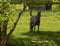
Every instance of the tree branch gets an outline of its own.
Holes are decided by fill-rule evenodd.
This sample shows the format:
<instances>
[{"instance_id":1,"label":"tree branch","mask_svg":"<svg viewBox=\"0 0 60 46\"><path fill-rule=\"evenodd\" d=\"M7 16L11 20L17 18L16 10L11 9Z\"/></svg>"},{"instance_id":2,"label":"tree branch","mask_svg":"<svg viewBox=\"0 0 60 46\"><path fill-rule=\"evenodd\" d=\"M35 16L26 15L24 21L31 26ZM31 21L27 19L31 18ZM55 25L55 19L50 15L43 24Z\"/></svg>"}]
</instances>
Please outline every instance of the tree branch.
<instances>
[{"instance_id":1,"label":"tree branch","mask_svg":"<svg viewBox=\"0 0 60 46\"><path fill-rule=\"evenodd\" d=\"M17 18L16 19L16 20L13 25L10 31L7 36L7 38L8 40L10 36L13 32L16 27L18 22L20 18L22 13L24 12L26 8L30 3L32 1L28 2L25 6L24 4L24 7L22 11L21 10Z\"/></svg>"}]
</instances>

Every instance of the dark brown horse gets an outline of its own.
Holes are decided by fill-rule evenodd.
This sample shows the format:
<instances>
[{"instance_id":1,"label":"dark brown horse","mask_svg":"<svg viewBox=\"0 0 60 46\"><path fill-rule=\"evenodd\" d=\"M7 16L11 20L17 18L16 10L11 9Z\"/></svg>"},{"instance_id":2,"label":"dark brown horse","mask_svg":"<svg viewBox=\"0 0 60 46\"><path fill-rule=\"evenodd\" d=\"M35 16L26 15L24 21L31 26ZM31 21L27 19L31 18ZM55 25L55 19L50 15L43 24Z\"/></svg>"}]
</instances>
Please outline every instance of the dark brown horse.
<instances>
[{"instance_id":1,"label":"dark brown horse","mask_svg":"<svg viewBox=\"0 0 60 46\"><path fill-rule=\"evenodd\" d=\"M39 32L39 28L40 22L41 12L38 12L37 16L32 16L30 19L30 31L33 31L33 28L35 32L35 30L36 24L38 26L38 30Z\"/></svg>"}]
</instances>

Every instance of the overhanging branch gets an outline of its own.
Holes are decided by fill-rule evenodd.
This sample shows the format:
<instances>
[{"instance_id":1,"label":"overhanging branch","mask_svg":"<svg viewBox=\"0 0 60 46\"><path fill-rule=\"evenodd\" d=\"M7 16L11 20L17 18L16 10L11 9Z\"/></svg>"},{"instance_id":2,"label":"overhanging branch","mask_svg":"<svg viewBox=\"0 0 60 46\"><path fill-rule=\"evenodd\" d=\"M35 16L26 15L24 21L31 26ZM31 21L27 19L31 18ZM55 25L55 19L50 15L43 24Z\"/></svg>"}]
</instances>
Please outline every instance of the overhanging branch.
<instances>
[{"instance_id":1,"label":"overhanging branch","mask_svg":"<svg viewBox=\"0 0 60 46\"><path fill-rule=\"evenodd\" d=\"M10 36L16 27L18 22L20 18L22 13L24 12L26 8L31 2L32 1L29 2L25 5L24 6L22 10L22 12L21 10L17 18L16 19L16 20L12 26L11 30L10 31L7 36L7 38L8 40Z\"/></svg>"}]
</instances>

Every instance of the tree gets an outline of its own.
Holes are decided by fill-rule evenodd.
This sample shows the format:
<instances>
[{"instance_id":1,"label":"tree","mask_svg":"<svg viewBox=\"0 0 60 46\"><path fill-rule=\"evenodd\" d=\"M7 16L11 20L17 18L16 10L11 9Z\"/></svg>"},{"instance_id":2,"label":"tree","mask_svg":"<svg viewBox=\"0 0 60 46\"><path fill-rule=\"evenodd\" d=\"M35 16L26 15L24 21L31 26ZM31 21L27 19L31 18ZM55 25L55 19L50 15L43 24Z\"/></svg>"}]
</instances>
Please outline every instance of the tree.
<instances>
[{"instance_id":1,"label":"tree","mask_svg":"<svg viewBox=\"0 0 60 46\"><path fill-rule=\"evenodd\" d=\"M10 5L9 7L10 3L4 0L2 0L0 3L0 26L1 24L0 29L0 46L5 46L6 45L7 37L7 28L9 19L10 13Z\"/></svg>"},{"instance_id":2,"label":"tree","mask_svg":"<svg viewBox=\"0 0 60 46\"><path fill-rule=\"evenodd\" d=\"M17 18L16 19L16 20L13 24L11 28L9 33L7 35L7 28L9 20L9 16L11 12L10 9L9 5L10 7L10 2L3 0L2 2L1 0L0 7L0 22L1 26L0 27L0 46L6 46L8 40L14 30L15 29L18 22L21 16L21 15L25 10L27 6L30 2L29 1L26 6L25 4L24 7L20 12ZM9 13L9 11L10 11L10 12Z\"/></svg>"}]
</instances>

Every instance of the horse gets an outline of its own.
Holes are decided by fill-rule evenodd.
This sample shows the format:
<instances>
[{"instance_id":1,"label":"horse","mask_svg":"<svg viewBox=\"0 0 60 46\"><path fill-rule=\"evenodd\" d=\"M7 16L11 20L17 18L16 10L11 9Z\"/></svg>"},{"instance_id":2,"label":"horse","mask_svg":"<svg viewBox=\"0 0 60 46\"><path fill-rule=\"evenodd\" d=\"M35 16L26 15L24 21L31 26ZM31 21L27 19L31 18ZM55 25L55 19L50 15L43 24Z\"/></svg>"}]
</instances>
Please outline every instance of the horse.
<instances>
[{"instance_id":1,"label":"horse","mask_svg":"<svg viewBox=\"0 0 60 46\"><path fill-rule=\"evenodd\" d=\"M39 28L40 22L41 12L37 12L39 13L35 16L32 16L30 19L30 31L33 31L34 28L34 32L37 24L38 27L38 31L39 33Z\"/></svg>"}]
</instances>

